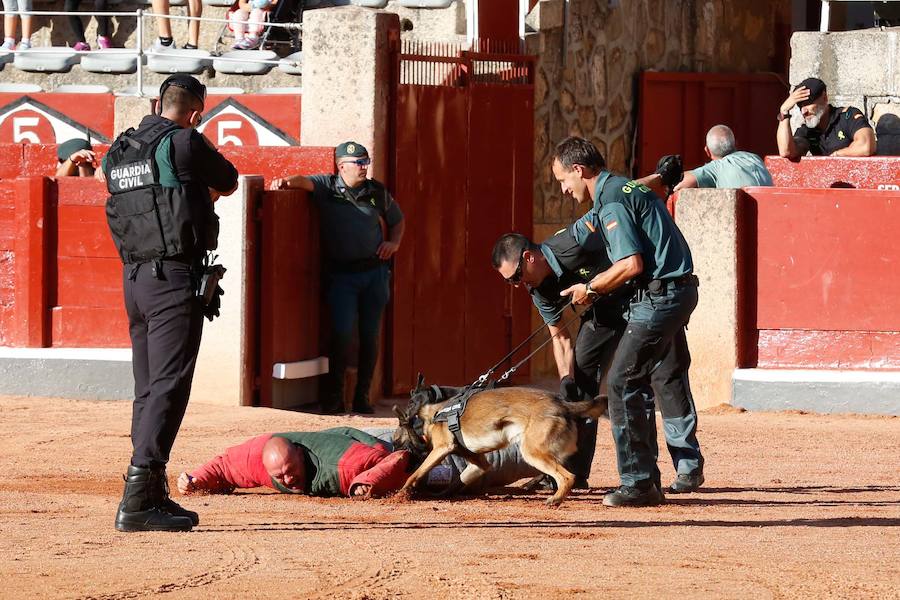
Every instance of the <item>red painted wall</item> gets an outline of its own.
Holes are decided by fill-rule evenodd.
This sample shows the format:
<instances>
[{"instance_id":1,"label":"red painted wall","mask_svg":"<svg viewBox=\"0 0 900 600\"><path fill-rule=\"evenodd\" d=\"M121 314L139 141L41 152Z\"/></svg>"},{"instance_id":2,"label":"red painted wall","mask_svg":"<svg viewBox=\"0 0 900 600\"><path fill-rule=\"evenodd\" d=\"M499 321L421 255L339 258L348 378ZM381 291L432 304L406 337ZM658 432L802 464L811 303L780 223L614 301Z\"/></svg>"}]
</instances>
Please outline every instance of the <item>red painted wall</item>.
<instances>
[{"instance_id":1,"label":"red painted wall","mask_svg":"<svg viewBox=\"0 0 900 600\"><path fill-rule=\"evenodd\" d=\"M104 207L107 194L104 185L92 179L70 177L54 180L46 177L0 178L0 346L127 347L129 343L122 299L122 267L107 229ZM221 150L245 174L262 174L268 184L275 177L298 173L309 174L333 172L333 149L292 147L265 149L271 155L264 159L260 156L261 148L228 146ZM19 165L23 174L46 176L56 169L56 147L33 144L0 144L0 173ZM287 221L280 225L289 229L294 225ZM307 328L297 333L306 336ZM279 257L277 248L271 256ZM101 146L101 155L108 148Z\"/></svg>"},{"instance_id":2,"label":"red painted wall","mask_svg":"<svg viewBox=\"0 0 900 600\"><path fill-rule=\"evenodd\" d=\"M765 163L773 178L774 184L779 187L828 188L836 187L841 188L847 187L882 190L900 190L900 157L877 157L855 158L833 157L805 157L798 161L792 161L776 156L766 156Z\"/></svg>"},{"instance_id":3,"label":"red painted wall","mask_svg":"<svg viewBox=\"0 0 900 600\"><path fill-rule=\"evenodd\" d=\"M896 237L900 227L900 192L838 189L747 188L751 204L749 227L755 227L757 241L754 247L745 249L745 258L756 261L748 276L755 278L748 289L755 290L755 318L748 321L755 324L758 351L757 366L789 368L900 368L900 279L895 276L900 269L900 257L896 250Z\"/></svg>"}]
</instances>

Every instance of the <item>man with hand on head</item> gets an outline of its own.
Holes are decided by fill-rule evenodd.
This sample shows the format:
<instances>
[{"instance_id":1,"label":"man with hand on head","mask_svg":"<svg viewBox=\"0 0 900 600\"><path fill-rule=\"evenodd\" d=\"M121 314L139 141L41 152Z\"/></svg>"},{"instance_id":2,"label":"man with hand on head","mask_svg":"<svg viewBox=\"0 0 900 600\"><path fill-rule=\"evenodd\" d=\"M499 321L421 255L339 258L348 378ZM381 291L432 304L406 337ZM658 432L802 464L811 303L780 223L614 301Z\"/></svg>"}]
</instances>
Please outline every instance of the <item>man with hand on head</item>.
<instances>
[{"instance_id":1,"label":"man with hand on head","mask_svg":"<svg viewBox=\"0 0 900 600\"><path fill-rule=\"evenodd\" d=\"M809 153L815 156L867 157L875 154L876 146L874 131L863 113L855 107L837 108L828 102L828 96L825 83L818 78L807 78L800 83L782 104L778 116L777 142L780 156L794 160ZM804 123L792 134L790 122L790 110L798 106Z\"/></svg>"},{"instance_id":2,"label":"man with hand on head","mask_svg":"<svg viewBox=\"0 0 900 600\"><path fill-rule=\"evenodd\" d=\"M292 176L273 180L271 190L300 188L310 193L319 210L321 236L325 257L324 266L331 320L331 346L329 354L328 388L322 406L323 413L332 414L343 412L344 379L354 324L358 320L359 346L356 387L353 398L353 411L364 414L374 413L369 402L369 392L377 360L381 318L390 296L390 259L398 249L403 236L405 223L401 209L384 185L366 176L371 162L365 146L351 141L340 144L334 152L338 175Z\"/></svg>"},{"instance_id":3,"label":"man with hand on head","mask_svg":"<svg viewBox=\"0 0 900 600\"><path fill-rule=\"evenodd\" d=\"M55 174L56 177L73 176L90 177L94 175L98 164L95 154L89 141L82 138L74 138L60 144L57 150L59 164Z\"/></svg>"}]
</instances>

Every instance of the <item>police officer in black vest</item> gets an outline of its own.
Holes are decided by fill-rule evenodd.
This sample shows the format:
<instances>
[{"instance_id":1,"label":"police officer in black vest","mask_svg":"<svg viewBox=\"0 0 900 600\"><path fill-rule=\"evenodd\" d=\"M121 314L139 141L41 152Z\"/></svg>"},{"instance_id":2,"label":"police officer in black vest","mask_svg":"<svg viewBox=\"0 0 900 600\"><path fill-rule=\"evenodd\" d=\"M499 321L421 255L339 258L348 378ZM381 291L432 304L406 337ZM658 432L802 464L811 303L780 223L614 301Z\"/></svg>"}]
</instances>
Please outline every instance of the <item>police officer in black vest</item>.
<instances>
[{"instance_id":1,"label":"police officer in black vest","mask_svg":"<svg viewBox=\"0 0 900 600\"><path fill-rule=\"evenodd\" d=\"M103 175L110 193L106 209L112 236L124 264L124 294L132 345L135 392L131 433L133 453L115 523L117 531L187 531L199 522L197 514L179 506L169 498L165 467L188 403L204 315L211 319L218 314L218 294L203 294L204 257L217 246L218 220L212 205L219 195L230 195L237 188L237 171L195 127L201 122L207 88L191 76L178 74L167 78L161 86L155 114L147 115L136 129L129 129L114 141L103 163Z\"/></svg>"},{"instance_id":2,"label":"police officer in black vest","mask_svg":"<svg viewBox=\"0 0 900 600\"><path fill-rule=\"evenodd\" d=\"M632 289L623 289L612 295L601 297L594 293L594 304L582 314L581 323L574 345L569 332L565 325L564 312L570 302L559 293L575 284L583 284L610 265L605 252L585 250L577 242L567 227L537 246L522 234L510 233L501 236L495 244L492 255L492 265L510 285L524 284L553 338L553 352L560 378L560 396L576 402L586 396L592 398L598 396L600 382L611 360L626 325L624 315ZM597 421L581 420L578 424L578 450L566 466L576 476L576 487L587 488L596 443Z\"/></svg>"}]
</instances>

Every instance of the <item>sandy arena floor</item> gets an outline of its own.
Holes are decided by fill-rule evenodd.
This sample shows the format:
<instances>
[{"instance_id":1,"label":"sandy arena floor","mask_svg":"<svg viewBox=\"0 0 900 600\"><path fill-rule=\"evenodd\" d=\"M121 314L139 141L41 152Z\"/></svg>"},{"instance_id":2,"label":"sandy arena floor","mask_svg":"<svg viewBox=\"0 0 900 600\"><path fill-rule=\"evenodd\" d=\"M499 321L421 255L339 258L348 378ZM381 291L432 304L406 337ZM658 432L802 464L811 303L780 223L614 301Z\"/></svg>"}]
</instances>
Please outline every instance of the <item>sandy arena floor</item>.
<instances>
[{"instance_id":1,"label":"sandy arena floor","mask_svg":"<svg viewBox=\"0 0 900 600\"><path fill-rule=\"evenodd\" d=\"M201 512L201 525L189 534L120 534L113 529L113 517L122 489L121 474L130 454L129 429L130 403L0 397L0 570L2 598L77 598L122 599L154 596L212 598L563 598L900 598L900 418L741 413L727 407L701 413L699 437L707 459L707 483L702 493L670 497L667 506L645 509L614 509L601 506L602 489L616 484L609 427L602 423L591 483L601 489L575 494L559 509L545 508L540 495L523 494L511 488L480 498L400 503L384 500L314 499L251 490L231 496L187 498L183 505ZM385 406L378 410L385 418L327 417L270 410L192 404L189 409L169 467L170 476L206 460L224 448L261 432L316 429L341 424L361 427L394 425ZM671 465L664 464L664 482L672 479Z\"/></svg>"}]
</instances>

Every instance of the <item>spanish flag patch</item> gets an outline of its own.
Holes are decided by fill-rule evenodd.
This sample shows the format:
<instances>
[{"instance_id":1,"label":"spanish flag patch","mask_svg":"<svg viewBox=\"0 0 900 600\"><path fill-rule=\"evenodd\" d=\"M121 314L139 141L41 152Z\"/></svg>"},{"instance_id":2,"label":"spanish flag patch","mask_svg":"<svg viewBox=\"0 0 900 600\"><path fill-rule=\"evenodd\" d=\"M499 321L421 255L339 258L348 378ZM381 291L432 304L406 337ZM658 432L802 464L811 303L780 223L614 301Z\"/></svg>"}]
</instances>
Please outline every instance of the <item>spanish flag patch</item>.
<instances>
[{"instance_id":1,"label":"spanish flag patch","mask_svg":"<svg viewBox=\"0 0 900 600\"><path fill-rule=\"evenodd\" d=\"M587 228L593 233L597 232L596 231L596 230L593 226L590 221L586 220L585 219L584 223Z\"/></svg>"},{"instance_id":2,"label":"spanish flag patch","mask_svg":"<svg viewBox=\"0 0 900 600\"><path fill-rule=\"evenodd\" d=\"M618 224L615 220L610 222L605 225L607 231L611 231L615 228L616 228Z\"/></svg>"}]
</instances>

